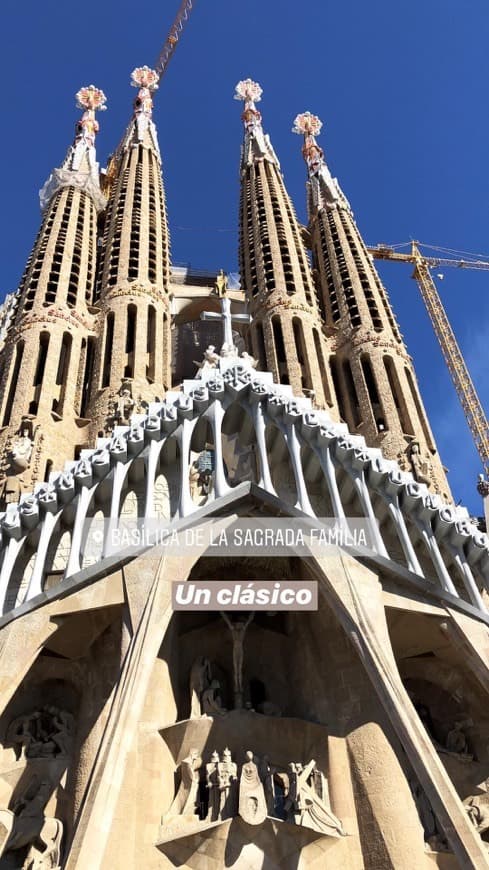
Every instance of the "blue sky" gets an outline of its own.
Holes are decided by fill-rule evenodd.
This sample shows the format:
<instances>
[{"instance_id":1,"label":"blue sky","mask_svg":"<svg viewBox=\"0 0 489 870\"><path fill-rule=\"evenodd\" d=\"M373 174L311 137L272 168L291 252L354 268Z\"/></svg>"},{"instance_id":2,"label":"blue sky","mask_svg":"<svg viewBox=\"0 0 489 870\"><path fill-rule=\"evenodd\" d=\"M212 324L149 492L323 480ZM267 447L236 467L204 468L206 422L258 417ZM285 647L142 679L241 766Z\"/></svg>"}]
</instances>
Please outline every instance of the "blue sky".
<instances>
[{"instance_id":1,"label":"blue sky","mask_svg":"<svg viewBox=\"0 0 489 870\"><path fill-rule=\"evenodd\" d=\"M232 271L237 268L238 163L241 138L240 105L232 99L235 82L248 75L260 82L264 90L261 109L300 219L305 219L304 171L299 138L290 132L294 115L307 109L319 115L324 123L321 141L331 168L351 201L360 230L368 244L397 243L416 238L426 243L480 253L489 261L489 126L488 113L489 51L489 11L486 0L375 1L343 3L315 0L306 5L289 0L234 2L227 0L198 0L156 99L155 117L162 147L174 262ZM107 0L75 7L52 1L15 3L7 0L2 10L4 41L0 58L3 86L1 285L1 294L16 288L40 222L37 193L52 168L62 161L78 115L73 96L81 85L94 83L107 93L109 110L99 115L98 157L103 166L129 118L134 91L129 85L129 74L136 65L153 64L176 12L179 0L145 4L140 10L126 0ZM380 268L414 364L456 502L460 500L476 515L483 511L474 484L481 467L409 267L388 263ZM489 273L445 269L439 289L484 405L489 408L488 347L489 335Z\"/></svg>"}]
</instances>

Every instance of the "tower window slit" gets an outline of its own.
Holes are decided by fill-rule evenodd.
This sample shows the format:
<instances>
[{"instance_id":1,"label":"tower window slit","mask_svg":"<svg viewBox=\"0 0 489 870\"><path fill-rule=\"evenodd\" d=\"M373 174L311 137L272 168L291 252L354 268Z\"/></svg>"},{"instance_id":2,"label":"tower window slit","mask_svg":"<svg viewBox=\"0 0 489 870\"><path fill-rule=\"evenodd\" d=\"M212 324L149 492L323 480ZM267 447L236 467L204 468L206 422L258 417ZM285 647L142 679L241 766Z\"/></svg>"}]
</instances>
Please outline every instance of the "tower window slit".
<instances>
[{"instance_id":1,"label":"tower window slit","mask_svg":"<svg viewBox=\"0 0 489 870\"><path fill-rule=\"evenodd\" d=\"M348 416L344 393L342 386L340 377L339 364L336 356L332 355L329 360L331 375L341 419L346 422L348 420Z\"/></svg>"},{"instance_id":2,"label":"tower window slit","mask_svg":"<svg viewBox=\"0 0 489 870\"><path fill-rule=\"evenodd\" d=\"M134 357L136 338L137 316L137 306L130 304L127 309L126 345L125 346L125 350L127 355L127 362L124 371L124 377L134 377Z\"/></svg>"},{"instance_id":3,"label":"tower window slit","mask_svg":"<svg viewBox=\"0 0 489 870\"><path fill-rule=\"evenodd\" d=\"M385 417L381 401L379 395L376 380L374 375L369 357L363 354L360 361L374 419L378 432L385 431L387 428Z\"/></svg>"},{"instance_id":4,"label":"tower window slit","mask_svg":"<svg viewBox=\"0 0 489 870\"><path fill-rule=\"evenodd\" d=\"M302 378L301 376L303 389L312 390L312 382L307 351L305 343L303 325L299 318L294 318L292 323L298 361L301 367Z\"/></svg>"},{"instance_id":5,"label":"tower window slit","mask_svg":"<svg viewBox=\"0 0 489 870\"><path fill-rule=\"evenodd\" d=\"M147 331L147 346L148 362L146 372L147 379L153 382L155 377L156 347L156 311L153 305L149 305L148 308Z\"/></svg>"},{"instance_id":6,"label":"tower window slit","mask_svg":"<svg viewBox=\"0 0 489 870\"><path fill-rule=\"evenodd\" d=\"M272 325L275 348L278 363L283 365L286 361L286 355L281 322L279 316L274 316L272 319Z\"/></svg>"},{"instance_id":7,"label":"tower window slit","mask_svg":"<svg viewBox=\"0 0 489 870\"><path fill-rule=\"evenodd\" d=\"M415 434L413 428L402 392L397 372L392 358L384 355L383 359L386 372L394 402L396 408L403 433L413 436Z\"/></svg>"},{"instance_id":8,"label":"tower window slit","mask_svg":"<svg viewBox=\"0 0 489 870\"><path fill-rule=\"evenodd\" d=\"M259 367L262 371L266 371L267 367L266 349L265 344L263 326L262 322L256 322L254 326L254 330L256 338L256 343L258 354Z\"/></svg>"},{"instance_id":9,"label":"tower window slit","mask_svg":"<svg viewBox=\"0 0 489 870\"><path fill-rule=\"evenodd\" d=\"M66 391L69 380L69 374L73 337L68 333L64 333L61 346L56 379L56 384L61 387L58 399L53 400L52 410L57 412L62 418L63 414Z\"/></svg>"},{"instance_id":10,"label":"tower window slit","mask_svg":"<svg viewBox=\"0 0 489 870\"><path fill-rule=\"evenodd\" d=\"M352 421L354 426L358 427L362 421L362 417L355 383L350 363L348 360L344 360L343 365L343 373L349 399L350 406L352 414Z\"/></svg>"},{"instance_id":11,"label":"tower window slit","mask_svg":"<svg viewBox=\"0 0 489 870\"><path fill-rule=\"evenodd\" d=\"M107 316L106 325L106 331L102 383L102 388L110 385L110 378L113 348L114 328L114 312L109 312Z\"/></svg>"},{"instance_id":12,"label":"tower window slit","mask_svg":"<svg viewBox=\"0 0 489 870\"><path fill-rule=\"evenodd\" d=\"M435 452L435 447L427 422L423 407L422 406L420 398L410 370L406 366L405 372L409 387L423 431L428 446L431 451Z\"/></svg>"},{"instance_id":13,"label":"tower window slit","mask_svg":"<svg viewBox=\"0 0 489 870\"><path fill-rule=\"evenodd\" d=\"M46 363L50 337L49 333L43 332L40 334L38 358L33 383L33 387L40 387L42 384Z\"/></svg>"},{"instance_id":14,"label":"tower window slit","mask_svg":"<svg viewBox=\"0 0 489 870\"><path fill-rule=\"evenodd\" d=\"M24 341L19 341L16 346L15 353L15 359L11 378L10 385L3 421L3 425L5 426L9 424L15 395L23 357L24 349Z\"/></svg>"},{"instance_id":15,"label":"tower window slit","mask_svg":"<svg viewBox=\"0 0 489 870\"><path fill-rule=\"evenodd\" d=\"M90 385L91 385L95 358L95 339L92 337L88 337L87 341L81 386L80 407L80 416L85 417L88 408Z\"/></svg>"}]
</instances>

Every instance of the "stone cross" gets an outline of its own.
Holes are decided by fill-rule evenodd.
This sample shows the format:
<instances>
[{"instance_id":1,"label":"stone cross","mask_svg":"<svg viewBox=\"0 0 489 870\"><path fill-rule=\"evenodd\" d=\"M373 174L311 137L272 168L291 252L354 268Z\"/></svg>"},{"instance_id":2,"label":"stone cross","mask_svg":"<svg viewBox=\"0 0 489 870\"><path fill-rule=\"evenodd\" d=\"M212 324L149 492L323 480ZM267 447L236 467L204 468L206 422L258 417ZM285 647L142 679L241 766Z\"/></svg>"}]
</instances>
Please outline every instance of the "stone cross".
<instances>
[{"instance_id":1,"label":"stone cross","mask_svg":"<svg viewBox=\"0 0 489 870\"><path fill-rule=\"evenodd\" d=\"M223 332L224 340L223 344L227 344L230 349L234 346L232 331L232 322L245 323L250 323L252 319L249 314L231 314L231 300L226 296L221 296L220 301L221 313L206 311L201 312L200 318L207 321L220 320L223 324Z\"/></svg>"}]
</instances>

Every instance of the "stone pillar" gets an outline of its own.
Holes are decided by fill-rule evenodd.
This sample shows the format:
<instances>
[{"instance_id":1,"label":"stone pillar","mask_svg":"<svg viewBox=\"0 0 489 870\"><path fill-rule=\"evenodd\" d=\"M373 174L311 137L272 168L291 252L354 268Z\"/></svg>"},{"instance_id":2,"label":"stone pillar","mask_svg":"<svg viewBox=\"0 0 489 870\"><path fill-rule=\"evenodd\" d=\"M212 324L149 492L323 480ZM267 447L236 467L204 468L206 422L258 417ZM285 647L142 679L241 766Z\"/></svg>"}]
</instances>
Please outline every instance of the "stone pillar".
<instances>
[{"instance_id":1,"label":"stone pillar","mask_svg":"<svg viewBox=\"0 0 489 870\"><path fill-rule=\"evenodd\" d=\"M345 738L332 735L328 735L328 785L331 804L331 808L335 816L341 820L344 829L349 837L348 841L349 861L349 870L363 870L364 866L351 774L351 768L348 753L348 745Z\"/></svg>"}]
</instances>

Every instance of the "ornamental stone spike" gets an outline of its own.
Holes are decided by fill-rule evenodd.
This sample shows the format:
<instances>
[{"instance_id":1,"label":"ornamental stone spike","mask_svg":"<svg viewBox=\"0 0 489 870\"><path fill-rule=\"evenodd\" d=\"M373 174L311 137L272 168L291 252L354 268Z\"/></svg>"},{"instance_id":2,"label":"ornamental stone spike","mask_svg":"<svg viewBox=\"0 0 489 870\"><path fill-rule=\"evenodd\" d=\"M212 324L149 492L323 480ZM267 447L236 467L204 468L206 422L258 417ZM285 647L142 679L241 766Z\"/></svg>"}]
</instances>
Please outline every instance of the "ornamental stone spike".
<instances>
[{"instance_id":1,"label":"ornamental stone spike","mask_svg":"<svg viewBox=\"0 0 489 870\"><path fill-rule=\"evenodd\" d=\"M291 132L304 136L304 143L302 149L302 153L308 169L309 177L312 183L313 204L318 208L334 208L339 205L348 206L347 201L339 186L337 179L333 178L325 161L323 149L318 145L315 137L320 134L323 125L318 116L306 111L296 116Z\"/></svg>"},{"instance_id":2,"label":"ornamental stone spike","mask_svg":"<svg viewBox=\"0 0 489 870\"><path fill-rule=\"evenodd\" d=\"M152 111L153 107L152 92L158 89L159 76L157 72L145 65L134 69L131 75L131 85L139 89L133 105L134 107L134 116L137 133L137 138L139 142L143 141L147 130L152 119Z\"/></svg>"},{"instance_id":3,"label":"ornamental stone spike","mask_svg":"<svg viewBox=\"0 0 489 870\"><path fill-rule=\"evenodd\" d=\"M84 155L87 155L89 165L91 170L96 171L95 138L100 128L94 112L106 110L106 97L103 91L93 85L80 88L76 95L76 104L78 108L84 109L82 116L77 123L75 129L76 133L75 137L73 154L70 168L75 171L80 169Z\"/></svg>"},{"instance_id":4,"label":"ornamental stone spike","mask_svg":"<svg viewBox=\"0 0 489 870\"><path fill-rule=\"evenodd\" d=\"M263 90L258 83L249 78L238 82L235 88L234 99L244 101L244 109L241 116L245 131L245 141L243 151L243 163L249 163L258 160L266 159L275 164L279 169L279 163L268 136L264 134L262 123L262 115L256 107L255 103L261 100Z\"/></svg>"}]
</instances>

